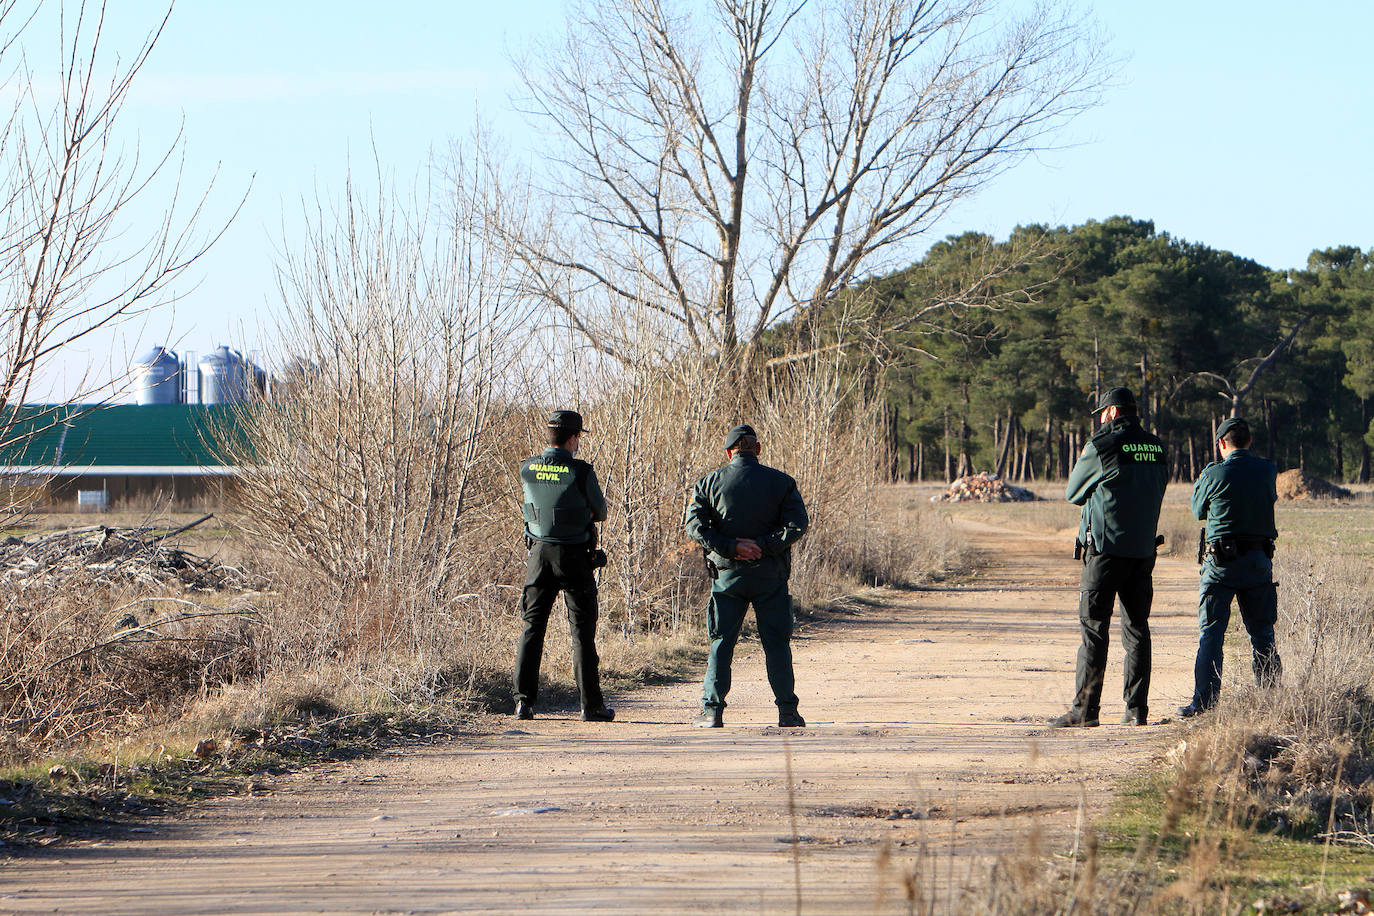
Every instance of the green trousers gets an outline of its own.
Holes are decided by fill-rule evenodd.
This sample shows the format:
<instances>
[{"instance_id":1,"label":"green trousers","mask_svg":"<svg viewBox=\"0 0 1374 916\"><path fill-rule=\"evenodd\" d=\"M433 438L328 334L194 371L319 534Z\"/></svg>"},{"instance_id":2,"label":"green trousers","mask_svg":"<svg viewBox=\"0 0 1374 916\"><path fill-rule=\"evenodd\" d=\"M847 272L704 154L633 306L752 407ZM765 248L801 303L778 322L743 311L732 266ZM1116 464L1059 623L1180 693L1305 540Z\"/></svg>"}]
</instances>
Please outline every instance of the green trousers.
<instances>
[{"instance_id":1,"label":"green trousers","mask_svg":"<svg viewBox=\"0 0 1374 916\"><path fill-rule=\"evenodd\" d=\"M709 656L703 687L703 708L725 708L731 684L731 666L735 647L749 606L753 605L760 640L764 652L767 676L778 707L795 710L797 705L790 641L793 629L792 603L785 578L738 576L730 571L722 571L712 589L708 613Z\"/></svg>"}]
</instances>

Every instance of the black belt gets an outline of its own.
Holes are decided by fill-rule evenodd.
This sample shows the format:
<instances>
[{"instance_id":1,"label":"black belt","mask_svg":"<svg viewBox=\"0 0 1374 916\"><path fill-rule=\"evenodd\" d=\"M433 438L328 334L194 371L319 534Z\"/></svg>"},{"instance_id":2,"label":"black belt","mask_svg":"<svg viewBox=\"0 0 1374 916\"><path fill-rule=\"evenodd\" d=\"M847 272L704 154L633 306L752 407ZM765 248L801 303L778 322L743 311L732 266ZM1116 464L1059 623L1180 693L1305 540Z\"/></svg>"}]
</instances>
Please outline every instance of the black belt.
<instances>
[{"instance_id":1,"label":"black belt","mask_svg":"<svg viewBox=\"0 0 1374 916\"><path fill-rule=\"evenodd\" d=\"M1223 562L1234 559L1241 555L1255 551L1263 551L1270 558L1274 556L1275 542L1272 538L1227 535L1211 541L1207 544L1206 552L1211 556Z\"/></svg>"}]
</instances>

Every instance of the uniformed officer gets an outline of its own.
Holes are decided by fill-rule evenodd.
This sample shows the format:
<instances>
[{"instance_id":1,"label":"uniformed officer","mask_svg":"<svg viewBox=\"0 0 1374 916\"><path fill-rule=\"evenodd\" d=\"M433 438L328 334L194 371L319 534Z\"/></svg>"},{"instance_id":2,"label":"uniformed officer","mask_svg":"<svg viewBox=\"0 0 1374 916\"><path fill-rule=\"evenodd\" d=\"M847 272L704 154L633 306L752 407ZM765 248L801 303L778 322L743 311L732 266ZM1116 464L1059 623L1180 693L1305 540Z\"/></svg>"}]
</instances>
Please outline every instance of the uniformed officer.
<instances>
[{"instance_id":1,"label":"uniformed officer","mask_svg":"<svg viewBox=\"0 0 1374 916\"><path fill-rule=\"evenodd\" d=\"M599 661L594 641L598 615L598 599L594 568L604 564L604 554L596 549L596 523L606 518L606 502L592 465L575 457L584 431L582 415L572 410L557 410L548 421L548 447L539 455L525 460L520 469L528 557L521 612L524 628L517 649L515 669L516 718L532 720L537 699L539 670L549 613L559 592L563 592L571 630L574 670L584 721L612 721L615 711L606 707L599 682Z\"/></svg>"},{"instance_id":2,"label":"uniformed officer","mask_svg":"<svg viewBox=\"0 0 1374 916\"><path fill-rule=\"evenodd\" d=\"M1199 624L1200 636L1195 666L1195 690L1190 704L1178 710L1183 717L1195 716L1215 706L1220 687L1224 637L1230 619L1232 596L1236 598L1252 647L1252 665L1258 684L1273 684L1281 673L1281 659L1275 647L1274 627L1277 617L1277 587L1272 578L1272 559L1277 532L1274 515L1277 470L1275 464L1248 451L1253 436L1245 419L1229 418L1217 428L1217 447L1223 460L1208 466L1194 483L1191 500L1192 513L1205 523L1205 545L1200 578Z\"/></svg>"},{"instance_id":3,"label":"uniformed officer","mask_svg":"<svg viewBox=\"0 0 1374 916\"><path fill-rule=\"evenodd\" d=\"M799 727L806 725L797 708L790 640L793 628L792 602L788 590L791 546L803 536L810 521L793 477L760 463L761 446L753 427L742 425L729 430L724 443L728 464L698 480L686 511L686 532L703 547L713 580L708 612L709 657L703 685L702 711L693 724L702 727L721 727L731 680L732 656L748 607L753 605L768 678L778 709L778 726Z\"/></svg>"},{"instance_id":4,"label":"uniformed officer","mask_svg":"<svg viewBox=\"0 0 1374 916\"><path fill-rule=\"evenodd\" d=\"M1082 507L1077 554L1083 559L1079 609L1082 643L1077 654L1075 696L1071 709L1049 723L1056 727L1097 727L1107 658L1110 621L1117 598L1123 607L1121 630L1125 657L1123 694L1126 708L1121 724L1146 725L1151 668L1151 639L1148 621L1153 595L1152 574L1155 563L1157 522L1169 474L1162 441L1141 427L1133 394L1125 387L1110 388L1097 405L1101 428L1089 441L1067 480L1066 499Z\"/></svg>"}]
</instances>

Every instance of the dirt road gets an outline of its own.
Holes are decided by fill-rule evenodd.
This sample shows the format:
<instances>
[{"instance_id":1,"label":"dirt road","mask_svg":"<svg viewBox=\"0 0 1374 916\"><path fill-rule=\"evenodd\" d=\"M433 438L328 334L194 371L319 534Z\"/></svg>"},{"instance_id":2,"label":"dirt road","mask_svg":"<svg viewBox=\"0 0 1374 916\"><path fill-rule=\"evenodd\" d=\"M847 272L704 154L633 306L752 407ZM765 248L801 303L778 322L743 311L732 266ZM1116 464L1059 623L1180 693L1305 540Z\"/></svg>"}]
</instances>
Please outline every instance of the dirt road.
<instances>
[{"instance_id":1,"label":"dirt road","mask_svg":"<svg viewBox=\"0 0 1374 916\"><path fill-rule=\"evenodd\" d=\"M1036 823L1052 845L1070 843L1082 799L1100 811L1116 779L1148 764L1171 739L1172 726L1047 732L1040 724L1070 703L1076 645L1076 566L1066 555L1073 536L1045 537L974 525L970 535L991 563L969 583L908 593L886 593L848 618L801 635L795 647L804 731L778 731L755 643L739 656L725 730L692 729L698 685L669 685L613 697L618 721L596 726L563 714L501 724L489 735L322 768L278 782L269 796L222 799L136 839L19 857L0 866L0 913L795 913L798 886L807 913L873 912L882 880L876 866L881 847L891 849L896 867L911 863L922 840L935 846L941 872L966 870L969 856L1009 849ZM1153 721L1187 699L1195 636L1195 566L1165 558L1155 574ZM1115 635L1102 721L1121 718L1119 647ZM791 753L794 822L789 816L787 750Z\"/></svg>"}]
</instances>

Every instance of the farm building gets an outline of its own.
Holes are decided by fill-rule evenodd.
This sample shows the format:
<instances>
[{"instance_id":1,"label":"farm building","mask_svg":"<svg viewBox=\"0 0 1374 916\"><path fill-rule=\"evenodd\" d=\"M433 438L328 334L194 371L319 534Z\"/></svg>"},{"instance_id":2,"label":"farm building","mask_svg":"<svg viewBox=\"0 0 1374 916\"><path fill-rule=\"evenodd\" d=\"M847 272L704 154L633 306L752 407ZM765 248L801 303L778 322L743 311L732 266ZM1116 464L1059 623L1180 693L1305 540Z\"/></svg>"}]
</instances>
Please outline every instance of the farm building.
<instances>
[{"instance_id":1,"label":"farm building","mask_svg":"<svg viewBox=\"0 0 1374 916\"><path fill-rule=\"evenodd\" d=\"M22 406L9 426L8 447L0 446L0 474L13 495L41 505L82 505L85 509L167 501L180 505L219 501L225 485L238 471L217 456L213 436L235 429L235 405L225 404L173 404L86 406Z\"/></svg>"}]
</instances>

